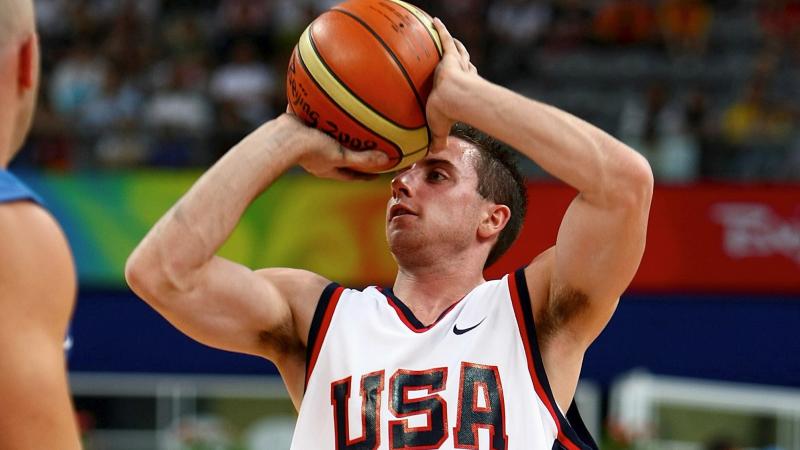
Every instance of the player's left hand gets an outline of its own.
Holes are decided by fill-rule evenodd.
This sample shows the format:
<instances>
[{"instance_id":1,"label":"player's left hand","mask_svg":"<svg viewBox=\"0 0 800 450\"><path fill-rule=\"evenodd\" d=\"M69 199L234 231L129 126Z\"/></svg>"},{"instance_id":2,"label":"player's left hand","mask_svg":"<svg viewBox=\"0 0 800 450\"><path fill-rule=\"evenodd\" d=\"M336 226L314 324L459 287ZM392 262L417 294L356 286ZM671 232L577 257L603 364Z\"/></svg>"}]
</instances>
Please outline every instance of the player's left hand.
<instances>
[{"instance_id":1,"label":"player's left hand","mask_svg":"<svg viewBox=\"0 0 800 450\"><path fill-rule=\"evenodd\" d=\"M447 140L451 127L456 121L454 114L457 110L457 104L458 96L463 95L458 89L458 85L465 76L477 76L477 69L470 61L470 55L462 43L452 37L440 19L434 18L434 24L439 35L443 50L443 56L435 71L434 80L434 86L427 102L426 109L427 122L432 136L432 141L428 150L433 153L443 150L447 145Z\"/></svg>"},{"instance_id":2,"label":"player's left hand","mask_svg":"<svg viewBox=\"0 0 800 450\"><path fill-rule=\"evenodd\" d=\"M306 125L288 109L284 115L288 120L284 122L288 125L291 133L298 137L299 151L295 162L312 175L322 178L327 178L341 180L370 180L379 176L373 172L383 169L389 160L386 154L377 150L367 151L355 151L345 148L337 141L321 131Z\"/></svg>"}]
</instances>

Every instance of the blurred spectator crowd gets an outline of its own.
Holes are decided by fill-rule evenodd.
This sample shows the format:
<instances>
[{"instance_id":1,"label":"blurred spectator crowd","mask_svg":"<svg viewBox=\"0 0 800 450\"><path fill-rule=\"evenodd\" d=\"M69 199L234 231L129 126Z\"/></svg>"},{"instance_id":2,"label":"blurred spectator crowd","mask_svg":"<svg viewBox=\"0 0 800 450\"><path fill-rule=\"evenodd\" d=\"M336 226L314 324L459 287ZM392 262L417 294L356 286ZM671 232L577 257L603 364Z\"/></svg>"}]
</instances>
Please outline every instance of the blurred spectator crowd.
<instances>
[{"instance_id":1,"label":"blurred spectator crowd","mask_svg":"<svg viewBox=\"0 0 800 450\"><path fill-rule=\"evenodd\" d=\"M539 100L559 106L605 129L648 157L660 182L682 183L701 180L800 181L800 0L432 0L413 2L444 20L453 34L465 43L483 76ZM42 48L42 86L33 134L16 164L60 170L107 168L204 166L210 164L250 130L285 109L284 74L289 54L303 28L317 15L338 1L324 0L35 0ZM532 165L526 168L531 176L544 176Z\"/></svg>"}]
</instances>

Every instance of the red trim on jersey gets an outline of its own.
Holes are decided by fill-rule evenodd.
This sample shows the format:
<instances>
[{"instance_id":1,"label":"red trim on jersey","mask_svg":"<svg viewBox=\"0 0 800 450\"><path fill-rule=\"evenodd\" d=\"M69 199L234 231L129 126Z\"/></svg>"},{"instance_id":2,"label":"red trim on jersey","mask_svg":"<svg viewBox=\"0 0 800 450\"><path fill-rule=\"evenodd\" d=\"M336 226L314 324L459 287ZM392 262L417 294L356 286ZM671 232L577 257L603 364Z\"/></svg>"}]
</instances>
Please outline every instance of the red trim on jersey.
<instances>
[{"instance_id":1,"label":"red trim on jersey","mask_svg":"<svg viewBox=\"0 0 800 450\"><path fill-rule=\"evenodd\" d=\"M421 333L426 331L430 329L434 324L421 328L419 328L412 324L400 308L392 298L388 296L386 296L389 305L394 309L401 321L405 324L407 328L416 333Z\"/></svg>"},{"instance_id":2,"label":"red trim on jersey","mask_svg":"<svg viewBox=\"0 0 800 450\"><path fill-rule=\"evenodd\" d=\"M386 298L388 303L395 311L403 324L412 331L416 333L422 333L427 331L433 327L438 323L459 303L465 298L463 297L445 309L434 322L426 326L414 325L413 320L421 324L421 322L413 316L413 312L411 312L409 308L398 299L393 298L393 296L381 289L381 291ZM408 317L408 313L412 315L413 319ZM399 300L402 304L397 304ZM405 307L408 311L404 311Z\"/></svg>"},{"instance_id":3,"label":"red trim on jersey","mask_svg":"<svg viewBox=\"0 0 800 450\"><path fill-rule=\"evenodd\" d=\"M321 347L325 339L332 317L344 288L340 286L334 292L331 297L324 314L311 354L306 372L305 384L308 385L309 380L317 361Z\"/></svg>"},{"instance_id":4,"label":"red trim on jersey","mask_svg":"<svg viewBox=\"0 0 800 450\"><path fill-rule=\"evenodd\" d=\"M535 358L533 350L530 345L530 338L527 329L519 295L516 273L512 273L508 275L509 290L516 319L525 350L529 372L537 395L550 413L557 428L557 440L569 450L580 450L580 447L573 443L563 432L561 426L559 417L560 411L557 413L556 407L551 403L547 393L541 381L537 375L536 368L537 358ZM532 339L536 339L535 335Z\"/></svg>"}]
</instances>

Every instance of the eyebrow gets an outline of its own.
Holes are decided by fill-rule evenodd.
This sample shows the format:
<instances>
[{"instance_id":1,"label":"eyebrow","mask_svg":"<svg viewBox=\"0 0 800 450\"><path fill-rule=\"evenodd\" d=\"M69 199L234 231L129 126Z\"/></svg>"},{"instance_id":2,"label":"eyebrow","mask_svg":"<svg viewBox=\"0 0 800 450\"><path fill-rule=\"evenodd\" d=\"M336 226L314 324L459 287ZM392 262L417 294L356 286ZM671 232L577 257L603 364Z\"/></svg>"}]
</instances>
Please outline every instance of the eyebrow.
<instances>
[{"instance_id":1,"label":"eyebrow","mask_svg":"<svg viewBox=\"0 0 800 450\"><path fill-rule=\"evenodd\" d=\"M418 161L416 164L420 164L426 167L437 166L445 166L449 170L457 173L458 171L457 167L450 161L445 159L437 158L429 158ZM411 165L398 171L394 175L395 177L411 169Z\"/></svg>"},{"instance_id":2,"label":"eyebrow","mask_svg":"<svg viewBox=\"0 0 800 450\"><path fill-rule=\"evenodd\" d=\"M450 161L445 159L435 158L430 158L422 160L418 163L421 163L427 167L440 165L445 166L450 170L457 171L457 167Z\"/></svg>"}]
</instances>

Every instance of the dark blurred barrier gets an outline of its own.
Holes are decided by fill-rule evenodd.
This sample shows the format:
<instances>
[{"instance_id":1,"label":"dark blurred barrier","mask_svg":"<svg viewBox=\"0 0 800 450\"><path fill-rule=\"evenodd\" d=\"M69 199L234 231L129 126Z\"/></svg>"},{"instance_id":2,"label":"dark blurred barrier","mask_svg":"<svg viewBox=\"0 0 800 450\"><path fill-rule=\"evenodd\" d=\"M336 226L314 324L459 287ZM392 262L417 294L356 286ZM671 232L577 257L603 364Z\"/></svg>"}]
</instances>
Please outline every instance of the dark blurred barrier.
<instances>
[{"instance_id":1,"label":"dark blurred barrier","mask_svg":"<svg viewBox=\"0 0 800 450\"><path fill-rule=\"evenodd\" d=\"M800 302L797 297L719 296L645 296L632 295L624 297L612 321L587 354L582 376L606 385L618 375L635 368L644 368L655 374L794 386L800 387L800 345L796 335L800 327ZM222 374L278 374L270 362L259 358L214 350L192 341L175 329L130 292L82 292L73 322L74 347L69 360L70 371L92 372Z\"/></svg>"}]
</instances>

